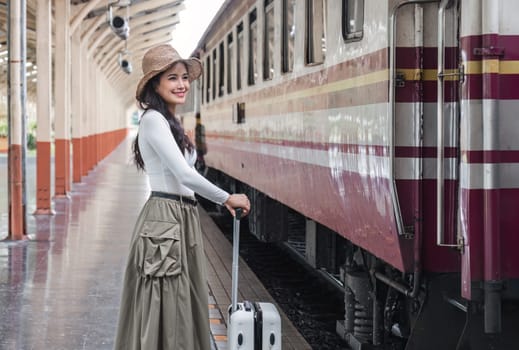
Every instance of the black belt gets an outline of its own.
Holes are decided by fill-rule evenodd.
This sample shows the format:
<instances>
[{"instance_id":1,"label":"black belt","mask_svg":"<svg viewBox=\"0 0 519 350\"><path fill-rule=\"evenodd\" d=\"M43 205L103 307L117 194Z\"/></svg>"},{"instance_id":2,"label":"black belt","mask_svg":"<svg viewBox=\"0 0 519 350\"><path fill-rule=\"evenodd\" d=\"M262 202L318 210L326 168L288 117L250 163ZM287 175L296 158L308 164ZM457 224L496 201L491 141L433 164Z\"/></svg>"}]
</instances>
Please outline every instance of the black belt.
<instances>
[{"instance_id":1,"label":"black belt","mask_svg":"<svg viewBox=\"0 0 519 350\"><path fill-rule=\"evenodd\" d=\"M156 191L152 191L151 193L151 197L157 197L169 199L178 201L195 206L197 205L197 200L193 198L169 193Z\"/></svg>"}]
</instances>

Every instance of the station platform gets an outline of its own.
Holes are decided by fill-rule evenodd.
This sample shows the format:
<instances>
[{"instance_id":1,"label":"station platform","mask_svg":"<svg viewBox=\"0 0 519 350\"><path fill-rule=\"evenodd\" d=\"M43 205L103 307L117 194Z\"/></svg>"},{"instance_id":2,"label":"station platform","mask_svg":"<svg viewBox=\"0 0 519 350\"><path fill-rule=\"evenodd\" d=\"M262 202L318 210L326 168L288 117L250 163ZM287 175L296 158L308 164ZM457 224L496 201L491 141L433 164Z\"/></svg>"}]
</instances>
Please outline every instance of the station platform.
<instances>
[{"instance_id":1,"label":"station platform","mask_svg":"<svg viewBox=\"0 0 519 350\"><path fill-rule=\"evenodd\" d=\"M131 233L138 214L150 193L145 175L138 172L131 162L130 148L131 138L127 139L102 161L79 183L74 184L68 198L54 198L55 216L27 216L28 237L26 241L0 241L0 350L37 349L69 350L74 349L112 349L116 328L124 269ZM227 327L227 308L230 303L231 293L232 246L206 212L200 207L200 212L205 241L208 272L210 321L214 350L227 350L228 346L226 337ZM257 300L275 302L245 262L240 260L239 300ZM311 348L279 307L282 318L283 350L305 350ZM6 232L6 214L0 207L0 236ZM34 198L28 198L28 213L34 212ZM6 161L0 161L0 173L5 173ZM35 196L34 191L28 191L28 196ZM3 197L6 189L0 189Z\"/></svg>"}]
</instances>

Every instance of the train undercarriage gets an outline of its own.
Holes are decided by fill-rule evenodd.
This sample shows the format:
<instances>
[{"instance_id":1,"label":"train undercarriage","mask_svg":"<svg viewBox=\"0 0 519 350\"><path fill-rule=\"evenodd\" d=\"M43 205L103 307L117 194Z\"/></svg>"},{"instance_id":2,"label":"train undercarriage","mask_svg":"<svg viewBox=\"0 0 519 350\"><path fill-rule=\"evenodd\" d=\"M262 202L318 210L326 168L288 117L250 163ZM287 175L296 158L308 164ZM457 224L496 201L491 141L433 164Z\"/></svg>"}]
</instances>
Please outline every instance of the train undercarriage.
<instances>
[{"instance_id":1,"label":"train undercarriage","mask_svg":"<svg viewBox=\"0 0 519 350\"><path fill-rule=\"evenodd\" d=\"M344 320L337 320L336 331L354 350L377 349L416 349L423 350L451 349L470 350L497 349L516 349L519 343L519 333L514 329L519 323L519 281L507 281L507 293L503 294L500 312L500 333L485 333L485 326L484 297L468 302L460 297L460 273L428 273L418 270L413 273L403 273L319 223L305 217L257 190L212 168L208 174L209 179L230 191L247 193L251 201L252 210L248 218L249 231L263 242L279 242L294 257L314 272L317 277L327 280L344 295ZM481 286L481 296L485 292Z\"/></svg>"}]
</instances>

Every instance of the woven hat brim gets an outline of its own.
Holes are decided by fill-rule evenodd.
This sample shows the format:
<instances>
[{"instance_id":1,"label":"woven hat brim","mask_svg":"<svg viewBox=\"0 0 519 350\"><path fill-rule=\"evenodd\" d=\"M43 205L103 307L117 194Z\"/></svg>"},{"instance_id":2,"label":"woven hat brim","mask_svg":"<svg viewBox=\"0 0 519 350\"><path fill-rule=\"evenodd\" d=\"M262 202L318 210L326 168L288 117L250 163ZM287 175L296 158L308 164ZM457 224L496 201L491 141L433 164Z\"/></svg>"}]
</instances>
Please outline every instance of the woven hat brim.
<instances>
[{"instance_id":1,"label":"woven hat brim","mask_svg":"<svg viewBox=\"0 0 519 350\"><path fill-rule=\"evenodd\" d=\"M197 80L201 75L203 70L201 61L194 57L186 59L180 59L168 64L163 67L151 71L143 75L139 82L137 86L136 93L136 97L138 101L140 96L147 83L155 76L165 71L175 64L179 62L184 62L187 66L188 74L188 78L189 82Z\"/></svg>"}]
</instances>

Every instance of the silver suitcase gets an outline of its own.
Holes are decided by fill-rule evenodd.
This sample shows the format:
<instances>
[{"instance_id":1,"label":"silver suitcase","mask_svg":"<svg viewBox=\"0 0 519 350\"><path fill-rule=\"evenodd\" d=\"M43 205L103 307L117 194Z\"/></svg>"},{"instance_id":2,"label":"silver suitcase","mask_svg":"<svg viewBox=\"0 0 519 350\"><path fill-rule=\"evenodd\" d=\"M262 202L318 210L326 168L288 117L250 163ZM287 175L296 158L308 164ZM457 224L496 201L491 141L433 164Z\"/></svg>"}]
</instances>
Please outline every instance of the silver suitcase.
<instances>
[{"instance_id":1,"label":"silver suitcase","mask_svg":"<svg viewBox=\"0 0 519 350\"><path fill-rule=\"evenodd\" d=\"M239 239L239 232L241 211L236 209L236 214L233 225L233 251L232 274L232 303L229 308L229 319L227 331L228 337L228 348L231 350L282 350L281 327L281 319L278 310L272 303L258 302L253 303L248 301L237 303L238 281Z\"/></svg>"}]
</instances>

